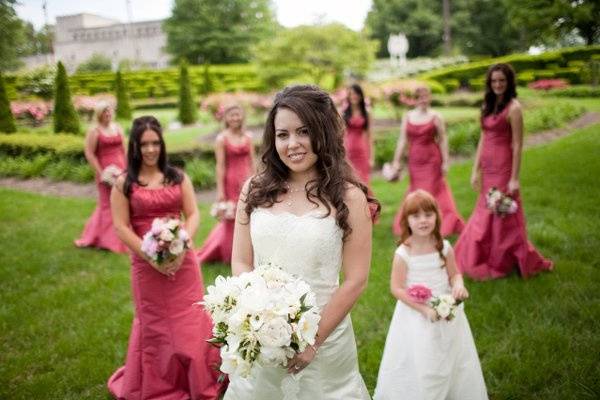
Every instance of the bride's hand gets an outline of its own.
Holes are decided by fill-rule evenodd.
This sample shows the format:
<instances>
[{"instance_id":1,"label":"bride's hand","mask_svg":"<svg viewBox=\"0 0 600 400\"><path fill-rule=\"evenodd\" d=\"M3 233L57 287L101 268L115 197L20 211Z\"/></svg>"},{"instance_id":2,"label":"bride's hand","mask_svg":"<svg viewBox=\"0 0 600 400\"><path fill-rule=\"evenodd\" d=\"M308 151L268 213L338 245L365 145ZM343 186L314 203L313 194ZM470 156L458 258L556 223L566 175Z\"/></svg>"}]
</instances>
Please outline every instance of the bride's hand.
<instances>
[{"instance_id":1,"label":"bride's hand","mask_svg":"<svg viewBox=\"0 0 600 400\"><path fill-rule=\"evenodd\" d=\"M300 372L310 364L316 355L316 347L308 345L304 352L296 354L293 358L288 361L287 368L287 372L291 374L295 374Z\"/></svg>"}]
</instances>

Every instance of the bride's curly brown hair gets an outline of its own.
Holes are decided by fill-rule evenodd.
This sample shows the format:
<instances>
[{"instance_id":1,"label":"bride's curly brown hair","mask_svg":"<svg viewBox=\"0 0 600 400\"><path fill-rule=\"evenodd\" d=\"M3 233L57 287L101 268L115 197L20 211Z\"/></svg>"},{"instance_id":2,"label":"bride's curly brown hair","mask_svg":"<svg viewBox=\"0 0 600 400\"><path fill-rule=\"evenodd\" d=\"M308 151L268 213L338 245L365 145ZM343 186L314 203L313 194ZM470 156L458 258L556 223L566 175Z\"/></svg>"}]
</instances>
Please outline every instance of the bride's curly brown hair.
<instances>
[{"instance_id":1,"label":"bride's curly brown hair","mask_svg":"<svg viewBox=\"0 0 600 400\"><path fill-rule=\"evenodd\" d=\"M284 108L288 109L296 114L308 130L313 151L318 157L316 162L317 178L306 183L306 198L312 203L318 206L317 200L327 208L327 216L331 214L332 206L336 211L336 223L344 232L344 240L353 232L348 222L349 210L344 201L344 195L350 184L360 188L367 198L373 219L377 217L381 208L379 203L369 192L368 188L356 178L346 158L343 142L344 123L329 95L315 85L297 85L287 87L277 94L266 121L261 152L262 170L250 180L247 191L245 212L248 217L254 209L260 207L268 208L275 204L280 195L287 193L286 182L289 178L290 170L281 160L276 150L274 120L279 109Z\"/></svg>"}]
</instances>

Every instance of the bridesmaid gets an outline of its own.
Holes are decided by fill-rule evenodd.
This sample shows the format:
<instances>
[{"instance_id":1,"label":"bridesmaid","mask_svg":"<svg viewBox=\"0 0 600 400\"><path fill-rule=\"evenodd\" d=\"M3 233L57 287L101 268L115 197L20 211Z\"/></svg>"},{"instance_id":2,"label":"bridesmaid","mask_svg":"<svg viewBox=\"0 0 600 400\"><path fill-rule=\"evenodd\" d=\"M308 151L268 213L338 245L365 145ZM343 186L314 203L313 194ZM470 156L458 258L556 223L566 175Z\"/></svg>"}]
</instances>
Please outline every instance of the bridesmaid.
<instances>
[{"instance_id":1,"label":"bridesmaid","mask_svg":"<svg viewBox=\"0 0 600 400\"><path fill-rule=\"evenodd\" d=\"M215 145L217 196L217 202L231 202L236 206L243 183L253 174L254 156L251 134L244 130L244 111L239 105L231 105L224 110L225 129L217 136ZM231 259L234 227L234 219L223 219L213 229L197 254L200 263L215 261L219 262L230 263Z\"/></svg>"},{"instance_id":2,"label":"bridesmaid","mask_svg":"<svg viewBox=\"0 0 600 400\"><path fill-rule=\"evenodd\" d=\"M374 154L373 137L370 130L371 122L366 107L364 95L362 88L357 84L352 84L348 90L348 105L344 111L343 116L346 124L346 128L344 144L347 152L347 157L354 169L358 177L368 186L370 178L370 171L374 163Z\"/></svg>"},{"instance_id":3,"label":"bridesmaid","mask_svg":"<svg viewBox=\"0 0 600 400\"><path fill-rule=\"evenodd\" d=\"M421 86L416 89L416 107L405 115L401 123L400 135L392 164L394 170L398 173L403 167L402 156L408 146L408 166L410 181L408 193L421 189L426 191L433 195L439 206L442 215L441 232L442 236L446 236L460 233L464 227L464 222L456 208L452 193L445 179L449 163L448 141L443 117L437 112L430 108L431 100L431 92L427 86ZM393 232L398 236L402 235L401 222L401 208L400 206L393 223Z\"/></svg>"},{"instance_id":4,"label":"bridesmaid","mask_svg":"<svg viewBox=\"0 0 600 400\"><path fill-rule=\"evenodd\" d=\"M163 399L217 399L222 391L222 386L218 381L219 350L205 342L211 337L212 324L206 312L200 306L193 304L203 299L203 284L196 258L191 250L184 253L174 261L166 265L158 265L148 259L141 251L142 236L150 229L155 217L184 218L184 227L192 238L200 220L191 181L186 175L168 164L161 126L154 117L147 116L134 119L129 141L127 174L119 177L111 194L112 213L117 233L130 250L132 262L131 275L135 312L125 364L112 375L108 382L108 389L115 398L128 400Z\"/></svg>"},{"instance_id":5,"label":"bridesmaid","mask_svg":"<svg viewBox=\"0 0 600 400\"><path fill-rule=\"evenodd\" d=\"M106 103L101 103L96 110L96 126L89 130L86 136L84 151L85 157L95 172L95 179L98 190L98 204L92 215L87 222L81 237L74 242L77 247L94 247L108 250L119 253L126 253L126 247L119 239L114 230L110 207L110 199L111 183L102 180L103 170L111 164L121 170L125 169L125 153L123 135L121 127L112 121L113 113L111 107Z\"/></svg>"},{"instance_id":6,"label":"bridesmaid","mask_svg":"<svg viewBox=\"0 0 600 400\"><path fill-rule=\"evenodd\" d=\"M495 64L488 69L486 80L486 90L481 117L482 134L477 147L471 179L472 186L480 193L474 211L456 245L457 263L468 276L481 280L505 277L516 265L524 278L545 270L552 270L553 262L542 257L527 239L526 224L520 197L519 175L522 155L523 121L521 105L517 99L514 70L507 64ZM517 213L501 216L494 215L486 207L486 194L492 186L514 197L518 205Z\"/></svg>"}]
</instances>

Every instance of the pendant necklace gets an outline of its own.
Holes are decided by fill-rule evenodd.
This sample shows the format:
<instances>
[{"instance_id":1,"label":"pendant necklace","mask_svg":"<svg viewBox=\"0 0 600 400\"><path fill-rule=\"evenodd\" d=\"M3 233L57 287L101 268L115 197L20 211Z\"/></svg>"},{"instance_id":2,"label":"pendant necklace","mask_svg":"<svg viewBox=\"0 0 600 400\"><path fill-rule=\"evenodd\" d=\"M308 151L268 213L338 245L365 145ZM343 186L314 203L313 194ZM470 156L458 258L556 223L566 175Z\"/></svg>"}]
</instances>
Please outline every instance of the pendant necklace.
<instances>
[{"instance_id":1,"label":"pendant necklace","mask_svg":"<svg viewBox=\"0 0 600 400\"><path fill-rule=\"evenodd\" d=\"M285 182L286 188L288 192L288 196L286 201L285 202L288 207L291 207L293 203L292 198L293 193L300 192L306 192L306 188L304 187L299 189L295 188L292 188L289 182Z\"/></svg>"}]
</instances>

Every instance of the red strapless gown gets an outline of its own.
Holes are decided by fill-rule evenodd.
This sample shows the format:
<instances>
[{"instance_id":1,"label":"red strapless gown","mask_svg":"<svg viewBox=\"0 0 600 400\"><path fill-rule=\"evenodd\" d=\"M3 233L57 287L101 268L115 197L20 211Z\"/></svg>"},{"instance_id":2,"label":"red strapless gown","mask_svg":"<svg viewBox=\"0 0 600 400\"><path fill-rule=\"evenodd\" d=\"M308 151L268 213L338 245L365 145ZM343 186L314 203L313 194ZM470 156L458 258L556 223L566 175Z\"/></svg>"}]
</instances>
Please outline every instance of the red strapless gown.
<instances>
[{"instance_id":1,"label":"red strapless gown","mask_svg":"<svg viewBox=\"0 0 600 400\"><path fill-rule=\"evenodd\" d=\"M252 147L252 143L249 138L245 144L237 145L231 144L225 137L225 175L223 184L225 193L226 200L237 203L243 184L250 176L252 172L252 160L251 155ZM200 263L209 262L218 262L231 263L233 237L235 220L223 220L214 227L201 248L197 253Z\"/></svg>"},{"instance_id":2,"label":"red strapless gown","mask_svg":"<svg viewBox=\"0 0 600 400\"><path fill-rule=\"evenodd\" d=\"M368 137L364 132L366 121L364 117L360 116L352 116L347 123L347 128L344 137L344 142L348 158L358 177L360 179L367 185L369 184L370 176L370 167L369 163L370 157L370 146Z\"/></svg>"},{"instance_id":3,"label":"red strapless gown","mask_svg":"<svg viewBox=\"0 0 600 400\"><path fill-rule=\"evenodd\" d=\"M220 358L218 349L205 342L211 337L212 321L202 307L194 304L203 298L203 284L198 263L192 251L188 251L181 267L172 279L158 272L136 254L132 254L131 278L135 312L125 365L117 370L108 380L108 389L117 399L142 400L217 399L222 389L222 384L218 383ZM153 219L157 217L180 217L182 209L181 185L168 186L160 189L146 189L133 184L130 200L130 217L132 228L140 237L150 229Z\"/></svg>"},{"instance_id":4,"label":"red strapless gown","mask_svg":"<svg viewBox=\"0 0 600 400\"><path fill-rule=\"evenodd\" d=\"M436 139L436 124L432 121L422 124L414 124L407 122L406 131L409 149L408 158L408 164L410 183L407 193L420 189L425 190L434 196L438 204L442 218L441 231L442 236L460 233L464 227L464 222L458 212L450 189L442 173L442 155ZM395 217L393 225L393 233L401 236L400 217L400 208Z\"/></svg>"},{"instance_id":5,"label":"red strapless gown","mask_svg":"<svg viewBox=\"0 0 600 400\"><path fill-rule=\"evenodd\" d=\"M75 245L79 247L94 247L108 250L119 253L123 253L127 251L126 247L117 236L113 226L110 204L110 197L111 187L101 182L97 173L95 179L98 191L98 202L95 210L87 222L81 237L75 241ZM96 155L100 164L103 169L109 165L112 164L124 170L126 165L122 139L122 135L107 136L99 132L97 142Z\"/></svg>"},{"instance_id":6,"label":"red strapless gown","mask_svg":"<svg viewBox=\"0 0 600 400\"><path fill-rule=\"evenodd\" d=\"M474 279L483 280L507 276L517 265L522 276L527 277L544 270L552 270L553 262L542 257L527 239L526 224L519 192L512 195L517 202L518 208L516 213L501 217L493 214L486 207L486 193L493 186L506 193L512 170L512 130L507 118L509 105L499 115L490 115L482 119L483 143L480 164L482 175L482 186L475 209L455 246L457 264L463 272Z\"/></svg>"}]
</instances>

